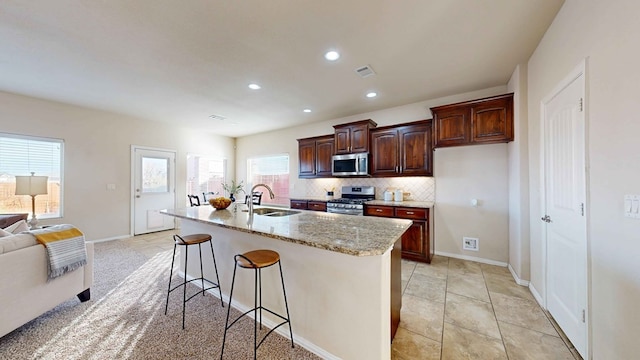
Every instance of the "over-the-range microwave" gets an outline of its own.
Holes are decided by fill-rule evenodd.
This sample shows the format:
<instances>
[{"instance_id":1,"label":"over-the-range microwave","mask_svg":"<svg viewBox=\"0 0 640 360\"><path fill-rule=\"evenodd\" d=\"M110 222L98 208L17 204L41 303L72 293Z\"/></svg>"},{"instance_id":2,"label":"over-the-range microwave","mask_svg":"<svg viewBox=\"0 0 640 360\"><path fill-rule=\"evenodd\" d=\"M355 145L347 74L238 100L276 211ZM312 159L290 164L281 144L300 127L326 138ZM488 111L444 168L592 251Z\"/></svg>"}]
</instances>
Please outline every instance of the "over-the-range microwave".
<instances>
[{"instance_id":1,"label":"over-the-range microwave","mask_svg":"<svg viewBox=\"0 0 640 360\"><path fill-rule=\"evenodd\" d=\"M344 154L332 156L332 176L369 176L369 170L368 166L369 158L369 153L356 153L352 154Z\"/></svg>"}]
</instances>

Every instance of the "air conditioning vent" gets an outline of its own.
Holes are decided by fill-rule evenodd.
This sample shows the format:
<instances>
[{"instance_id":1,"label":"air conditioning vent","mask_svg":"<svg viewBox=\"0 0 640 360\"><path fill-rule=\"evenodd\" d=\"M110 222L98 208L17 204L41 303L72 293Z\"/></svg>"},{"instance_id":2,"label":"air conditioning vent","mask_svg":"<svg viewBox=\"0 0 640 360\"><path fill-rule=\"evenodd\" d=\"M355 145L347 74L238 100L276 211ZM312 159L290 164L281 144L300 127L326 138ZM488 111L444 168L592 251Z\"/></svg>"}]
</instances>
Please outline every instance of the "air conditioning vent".
<instances>
[{"instance_id":1,"label":"air conditioning vent","mask_svg":"<svg viewBox=\"0 0 640 360\"><path fill-rule=\"evenodd\" d=\"M356 73L363 78L365 78L369 76L375 75L375 73L373 69L369 65L365 65L355 70Z\"/></svg>"}]
</instances>

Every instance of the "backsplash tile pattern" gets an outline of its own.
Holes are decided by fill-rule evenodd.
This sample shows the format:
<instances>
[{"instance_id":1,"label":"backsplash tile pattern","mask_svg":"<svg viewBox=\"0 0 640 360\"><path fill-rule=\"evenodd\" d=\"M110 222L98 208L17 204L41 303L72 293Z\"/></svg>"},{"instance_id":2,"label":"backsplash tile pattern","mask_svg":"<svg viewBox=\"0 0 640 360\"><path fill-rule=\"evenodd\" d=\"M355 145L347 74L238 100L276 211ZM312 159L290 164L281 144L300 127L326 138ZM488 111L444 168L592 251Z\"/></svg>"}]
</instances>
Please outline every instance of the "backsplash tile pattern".
<instances>
[{"instance_id":1,"label":"backsplash tile pattern","mask_svg":"<svg viewBox=\"0 0 640 360\"><path fill-rule=\"evenodd\" d=\"M306 197L322 198L326 195L326 191L332 188L334 189L334 197L337 198L341 197L341 186L347 186L359 185L366 186L375 186L376 195L376 199L383 199L383 193L387 188L394 189L398 188L402 189L405 194L405 200L424 201L435 201L435 179L432 177L395 177L391 178L333 178L313 179L305 180L306 188Z\"/></svg>"}]
</instances>

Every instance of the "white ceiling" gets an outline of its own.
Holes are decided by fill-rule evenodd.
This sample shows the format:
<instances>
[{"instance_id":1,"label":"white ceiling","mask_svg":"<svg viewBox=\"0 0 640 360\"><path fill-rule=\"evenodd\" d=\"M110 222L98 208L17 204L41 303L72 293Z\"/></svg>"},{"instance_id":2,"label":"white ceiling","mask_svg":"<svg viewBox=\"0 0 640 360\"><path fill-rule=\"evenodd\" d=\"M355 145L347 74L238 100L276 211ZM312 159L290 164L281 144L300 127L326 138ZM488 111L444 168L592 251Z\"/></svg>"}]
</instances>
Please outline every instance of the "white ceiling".
<instances>
[{"instance_id":1,"label":"white ceiling","mask_svg":"<svg viewBox=\"0 0 640 360\"><path fill-rule=\"evenodd\" d=\"M202 130L235 137L311 122L332 119L449 95L506 84L517 63L526 62L562 4L563 0L284 0L128 0L90 1L68 0L35 1L3 0L0 5L0 90L120 113L142 118L198 127ZM354 69L368 64L377 72L375 76L360 79ZM322 56L329 49L337 49L343 56L332 64ZM371 89L380 95L371 100L363 97ZM246 86L252 82L260 83L262 90L251 90ZM226 116L226 121L209 119L212 114ZM302 113L303 108L311 108L313 113Z\"/></svg>"}]
</instances>

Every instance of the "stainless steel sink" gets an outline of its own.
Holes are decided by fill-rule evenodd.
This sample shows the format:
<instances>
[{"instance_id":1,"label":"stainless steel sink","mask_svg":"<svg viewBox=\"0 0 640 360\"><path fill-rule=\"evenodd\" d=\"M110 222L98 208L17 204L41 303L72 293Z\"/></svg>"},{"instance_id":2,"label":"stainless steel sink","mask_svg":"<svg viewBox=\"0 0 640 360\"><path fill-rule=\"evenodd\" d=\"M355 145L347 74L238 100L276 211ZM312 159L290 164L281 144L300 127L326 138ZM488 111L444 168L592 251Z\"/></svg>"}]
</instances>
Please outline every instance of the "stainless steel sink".
<instances>
[{"instance_id":1,"label":"stainless steel sink","mask_svg":"<svg viewBox=\"0 0 640 360\"><path fill-rule=\"evenodd\" d=\"M300 213L299 211L295 211L283 209L273 208L257 208L253 210L254 214L266 216L279 217L284 216L288 216ZM244 210L242 211L246 212L249 210Z\"/></svg>"},{"instance_id":2,"label":"stainless steel sink","mask_svg":"<svg viewBox=\"0 0 640 360\"><path fill-rule=\"evenodd\" d=\"M288 216L300 213L299 211L282 210L280 211L272 212L264 214L264 216L276 217L287 216Z\"/></svg>"}]
</instances>

